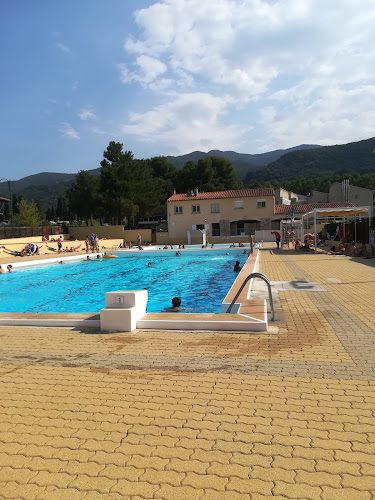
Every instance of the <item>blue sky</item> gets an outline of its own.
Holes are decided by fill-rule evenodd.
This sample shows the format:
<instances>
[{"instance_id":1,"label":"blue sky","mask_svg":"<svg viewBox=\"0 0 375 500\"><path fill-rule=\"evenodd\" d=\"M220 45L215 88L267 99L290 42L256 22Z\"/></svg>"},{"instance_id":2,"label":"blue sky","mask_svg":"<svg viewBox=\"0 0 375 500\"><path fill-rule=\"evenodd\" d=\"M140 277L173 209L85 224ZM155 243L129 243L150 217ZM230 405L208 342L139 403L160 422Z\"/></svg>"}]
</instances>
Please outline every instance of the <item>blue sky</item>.
<instances>
[{"instance_id":1,"label":"blue sky","mask_svg":"<svg viewBox=\"0 0 375 500\"><path fill-rule=\"evenodd\" d=\"M138 158L216 149L255 153L290 147L304 143L328 145L345 143L375 136L375 3L371 0L301 0L109 0L66 0L62 2L18 0L0 3L1 106L0 143L3 158L0 176L14 180L40 172L75 172L97 168L109 140L119 141Z\"/></svg>"}]
</instances>

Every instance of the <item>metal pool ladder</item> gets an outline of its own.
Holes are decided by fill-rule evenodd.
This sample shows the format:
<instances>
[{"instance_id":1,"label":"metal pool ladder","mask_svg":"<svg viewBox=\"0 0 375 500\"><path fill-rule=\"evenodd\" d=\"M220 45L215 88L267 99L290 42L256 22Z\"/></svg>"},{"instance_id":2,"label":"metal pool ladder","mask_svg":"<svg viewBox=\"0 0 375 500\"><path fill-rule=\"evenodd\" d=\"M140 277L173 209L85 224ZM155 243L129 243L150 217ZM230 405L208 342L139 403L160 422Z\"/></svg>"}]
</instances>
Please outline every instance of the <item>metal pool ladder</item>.
<instances>
[{"instance_id":1,"label":"metal pool ladder","mask_svg":"<svg viewBox=\"0 0 375 500\"><path fill-rule=\"evenodd\" d=\"M271 289L271 285L269 280L264 274L256 272L254 272L247 276L238 291L227 310L226 313L230 313L233 306L236 301L243 290L245 286L249 280L255 277L263 279L266 282L268 290L269 296L270 305L272 314L272 321L274 321L274 310L272 294Z\"/></svg>"}]
</instances>

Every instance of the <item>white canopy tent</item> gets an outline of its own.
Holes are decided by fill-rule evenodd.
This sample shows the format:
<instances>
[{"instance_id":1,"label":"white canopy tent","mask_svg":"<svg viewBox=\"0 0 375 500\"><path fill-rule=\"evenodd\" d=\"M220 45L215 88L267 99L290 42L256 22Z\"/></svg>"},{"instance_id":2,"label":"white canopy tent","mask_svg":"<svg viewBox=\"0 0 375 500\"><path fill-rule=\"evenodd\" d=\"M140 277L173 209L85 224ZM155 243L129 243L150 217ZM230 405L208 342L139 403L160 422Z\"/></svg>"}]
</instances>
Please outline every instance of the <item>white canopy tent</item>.
<instances>
[{"instance_id":1,"label":"white canopy tent","mask_svg":"<svg viewBox=\"0 0 375 500\"><path fill-rule=\"evenodd\" d=\"M307 213L303 214L302 219L304 225L306 221L307 227L308 228L309 219L313 218L314 230L314 241L315 253L317 253L317 233L316 228L318 220L323 220L328 221L331 217L336 221L338 219L343 222L344 227L346 222L354 220L356 224L357 217L360 218L368 217L369 221L369 227L371 224L372 210L370 206L363 206L361 207L331 208L317 208Z\"/></svg>"}]
</instances>

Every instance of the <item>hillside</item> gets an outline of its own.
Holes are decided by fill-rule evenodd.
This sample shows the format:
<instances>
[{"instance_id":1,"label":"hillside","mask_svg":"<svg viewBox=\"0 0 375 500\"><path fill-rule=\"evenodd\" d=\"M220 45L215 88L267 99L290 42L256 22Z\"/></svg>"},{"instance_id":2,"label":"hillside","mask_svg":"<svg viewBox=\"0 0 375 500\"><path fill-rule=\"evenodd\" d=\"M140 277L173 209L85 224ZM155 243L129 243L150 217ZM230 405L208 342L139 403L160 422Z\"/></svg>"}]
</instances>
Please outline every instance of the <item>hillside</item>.
<instances>
[{"instance_id":1,"label":"hillside","mask_svg":"<svg viewBox=\"0 0 375 500\"><path fill-rule=\"evenodd\" d=\"M249 171L246 175L244 181L246 183L256 180L263 182L272 180L285 181L298 179L306 177L316 177L326 175L332 173L342 174L349 173L364 173L375 172L375 138L371 138L366 140L340 145L321 147L317 149L299 150L288 153L266 166L258 169Z\"/></svg>"},{"instance_id":2,"label":"hillside","mask_svg":"<svg viewBox=\"0 0 375 500\"><path fill-rule=\"evenodd\" d=\"M326 175L375 172L375 137L362 141L341 145L323 147L311 145L303 145L285 150L280 150L259 154L243 154L230 151L213 150L206 153L196 151L186 155L175 157L166 157L180 169L190 160L197 162L199 158L210 155L223 156L232 162L240 180L244 179L245 184L256 181L261 185L272 180L276 180L282 183L299 179L321 177ZM76 174L70 174L46 172L33 175L11 182L11 192L23 196L28 200L33 199L39 201L40 207L44 210L55 204L58 197L63 196L73 181ZM1 182L0 187L0 196L9 197L8 182ZM100 174L100 167L89 172L95 176Z\"/></svg>"},{"instance_id":3,"label":"hillside","mask_svg":"<svg viewBox=\"0 0 375 500\"><path fill-rule=\"evenodd\" d=\"M287 153L297 150L314 149L321 147L317 145L301 145L283 150L279 150L258 154L247 154L230 151L212 150L206 153L205 152L195 151L186 155L176 156L167 156L167 159L179 169L182 169L187 162L192 160L192 161L197 162L200 158L208 156L215 156L224 157L231 162L235 169L239 180L243 180L246 176L248 172L256 171L260 167L266 166L270 163L275 161Z\"/></svg>"}]
</instances>

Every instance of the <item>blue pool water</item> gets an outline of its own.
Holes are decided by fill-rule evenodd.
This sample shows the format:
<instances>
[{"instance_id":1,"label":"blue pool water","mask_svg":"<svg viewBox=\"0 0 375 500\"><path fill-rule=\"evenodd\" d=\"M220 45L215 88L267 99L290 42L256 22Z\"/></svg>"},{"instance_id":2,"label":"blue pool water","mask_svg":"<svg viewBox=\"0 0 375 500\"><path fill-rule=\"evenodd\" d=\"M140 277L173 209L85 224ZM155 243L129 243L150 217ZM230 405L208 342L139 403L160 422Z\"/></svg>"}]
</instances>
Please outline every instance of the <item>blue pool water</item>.
<instances>
[{"instance_id":1,"label":"blue pool water","mask_svg":"<svg viewBox=\"0 0 375 500\"><path fill-rule=\"evenodd\" d=\"M242 249L228 251L211 249L209 250L181 251L181 256L176 256L174 251L136 252L118 253L117 259L110 259L68 262L63 265L56 264L14 269L14 272L0 275L0 312L64 312L80 312L95 313L105 306L105 292L124 290L147 289L149 297L147 312L159 312L170 306L172 297L179 296L182 300L182 307L199 312L221 312L221 304L237 275L232 269L237 259L243 264L247 258ZM147 267L148 262L152 262L152 267Z\"/></svg>"}]
</instances>

